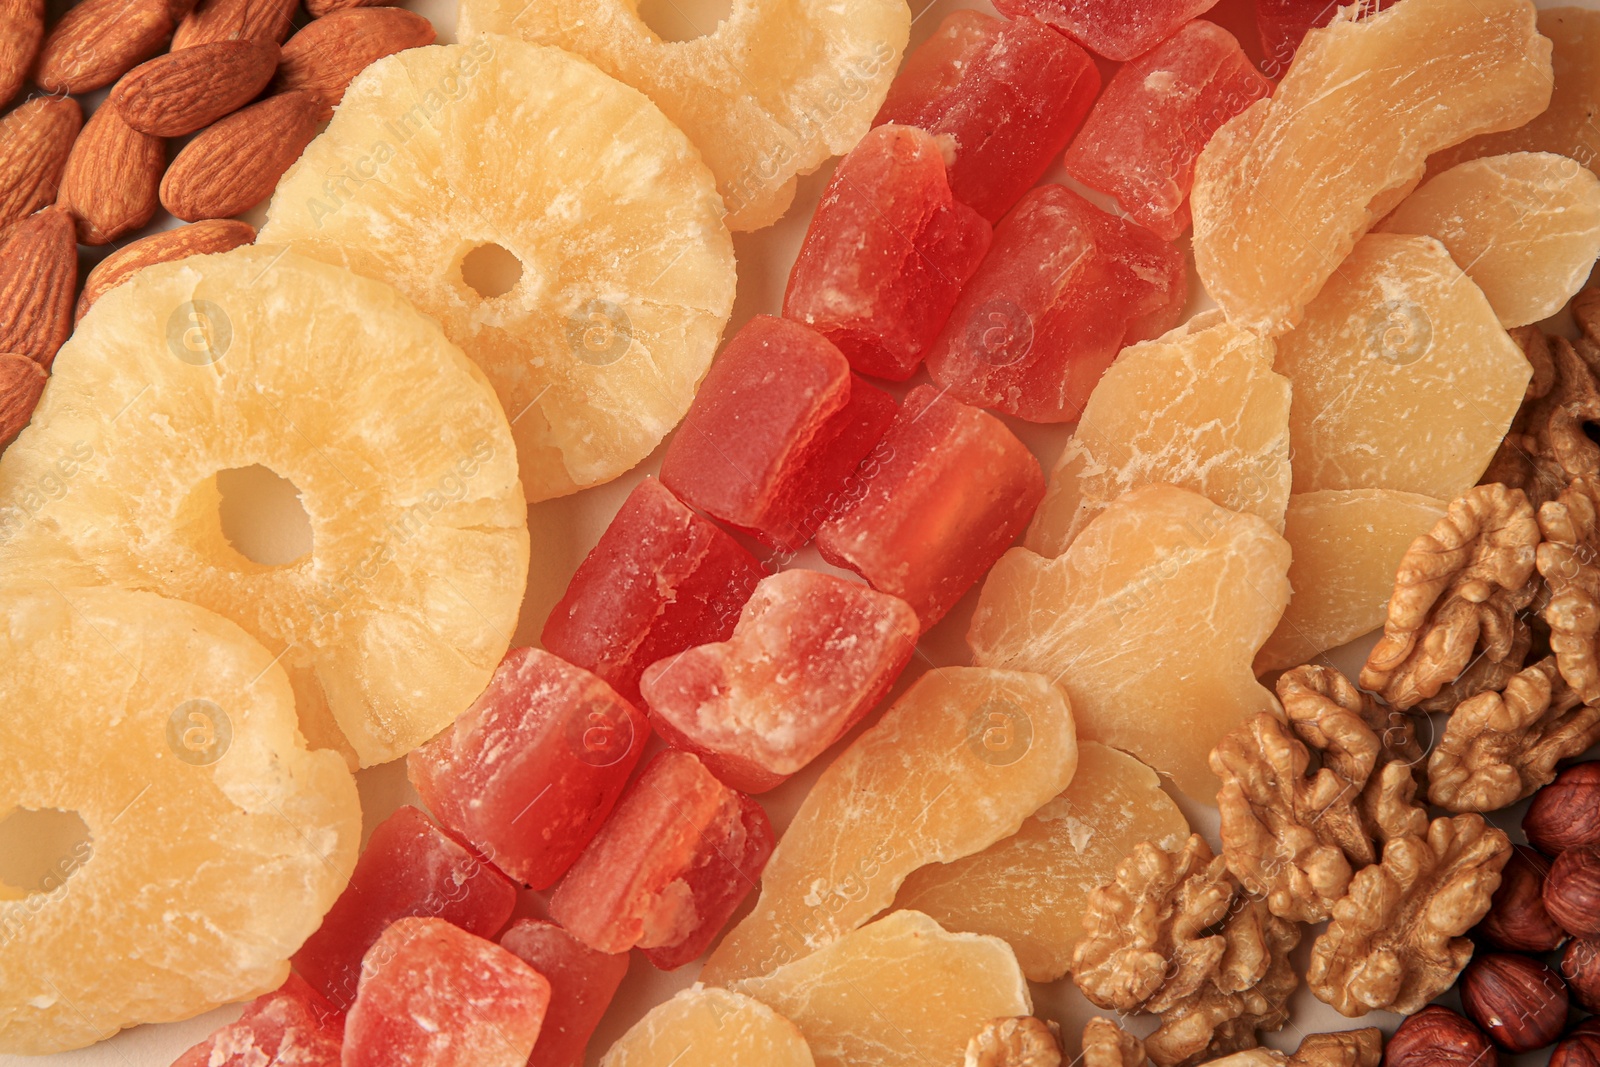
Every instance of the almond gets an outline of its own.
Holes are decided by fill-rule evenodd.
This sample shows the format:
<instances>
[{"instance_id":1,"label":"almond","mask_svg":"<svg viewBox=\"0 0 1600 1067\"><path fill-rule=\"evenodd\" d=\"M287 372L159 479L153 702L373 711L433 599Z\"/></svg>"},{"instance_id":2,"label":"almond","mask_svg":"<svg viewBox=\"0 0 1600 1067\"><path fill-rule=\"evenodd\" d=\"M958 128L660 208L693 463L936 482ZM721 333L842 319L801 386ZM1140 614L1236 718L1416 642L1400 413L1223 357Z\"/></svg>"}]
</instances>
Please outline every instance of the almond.
<instances>
[{"instance_id":1,"label":"almond","mask_svg":"<svg viewBox=\"0 0 1600 1067\"><path fill-rule=\"evenodd\" d=\"M0 120L0 229L55 201L67 160L83 124L82 109L71 97L40 97L24 103Z\"/></svg>"},{"instance_id":2,"label":"almond","mask_svg":"<svg viewBox=\"0 0 1600 1067\"><path fill-rule=\"evenodd\" d=\"M437 35L428 19L407 10L392 8L357 8L337 12L315 20L299 31L284 46L277 84L281 89L304 89L319 93L330 106L337 106L352 79L375 60L408 49L432 44Z\"/></svg>"},{"instance_id":3,"label":"almond","mask_svg":"<svg viewBox=\"0 0 1600 1067\"><path fill-rule=\"evenodd\" d=\"M60 207L48 207L0 232L0 352L22 353L48 367L71 332L73 297L77 279L77 251L72 218Z\"/></svg>"},{"instance_id":4,"label":"almond","mask_svg":"<svg viewBox=\"0 0 1600 1067\"><path fill-rule=\"evenodd\" d=\"M282 175L294 164L329 112L319 95L305 91L283 92L228 116L197 135L175 158L160 185L160 202L176 217L189 221L222 218L238 214L270 197Z\"/></svg>"},{"instance_id":5,"label":"almond","mask_svg":"<svg viewBox=\"0 0 1600 1067\"><path fill-rule=\"evenodd\" d=\"M128 279L137 271L156 264L184 259L191 256L219 253L254 242L256 235L254 228L246 223L230 219L214 219L156 233L133 242L102 260L89 274L77 304L75 318L80 320L96 300Z\"/></svg>"},{"instance_id":6,"label":"almond","mask_svg":"<svg viewBox=\"0 0 1600 1067\"><path fill-rule=\"evenodd\" d=\"M13 353L0 353L0 448L8 443L27 425L40 398L48 376L44 368L27 356Z\"/></svg>"},{"instance_id":7,"label":"almond","mask_svg":"<svg viewBox=\"0 0 1600 1067\"><path fill-rule=\"evenodd\" d=\"M16 96L36 58L44 33L44 0L0 0L0 106Z\"/></svg>"},{"instance_id":8,"label":"almond","mask_svg":"<svg viewBox=\"0 0 1600 1067\"><path fill-rule=\"evenodd\" d=\"M187 135L201 129L250 102L268 85L276 69L280 50L276 42L244 39L217 42L187 48L151 59L126 74L112 90L108 102L119 109L125 122L134 129L153 136L172 137Z\"/></svg>"},{"instance_id":9,"label":"almond","mask_svg":"<svg viewBox=\"0 0 1600 1067\"><path fill-rule=\"evenodd\" d=\"M225 40L242 39L267 40L281 44L289 34L298 0L205 0L180 23L172 42L173 51Z\"/></svg>"},{"instance_id":10,"label":"almond","mask_svg":"<svg viewBox=\"0 0 1600 1067\"><path fill-rule=\"evenodd\" d=\"M321 18L339 11L362 7L392 6L399 0L307 0L306 7L308 12L314 19Z\"/></svg>"},{"instance_id":11,"label":"almond","mask_svg":"<svg viewBox=\"0 0 1600 1067\"><path fill-rule=\"evenodd\" d=\"M134 130L124 122L117 108L101 106L88 120L72 149L61 180L57 203L76 217L78 238L83 244L102 245L146 224L154 215L159 205L157 193L165 160L164 140Z\"/></svg>"},{"instance_id":12,"label":"almond","mask_svg":"<svg viewBox=\"0 0 1600 1067\"><path fill-rule=\"evenodd\" d=\"M34 81L47 92L77 94L104 87L161 49L175 26L167 0L83 0L70 8L44 42L35 68Z\"/></svg>"}]
</instances>

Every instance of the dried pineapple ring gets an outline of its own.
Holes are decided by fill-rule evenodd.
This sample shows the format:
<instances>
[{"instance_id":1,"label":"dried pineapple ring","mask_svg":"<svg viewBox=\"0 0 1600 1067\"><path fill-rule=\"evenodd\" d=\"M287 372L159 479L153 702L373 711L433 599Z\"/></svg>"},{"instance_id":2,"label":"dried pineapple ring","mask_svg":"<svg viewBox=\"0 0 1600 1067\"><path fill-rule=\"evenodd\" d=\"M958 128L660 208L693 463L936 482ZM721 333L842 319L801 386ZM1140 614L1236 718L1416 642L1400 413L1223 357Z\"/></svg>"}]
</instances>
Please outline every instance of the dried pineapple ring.
<instances>
[{"instance_id":1,"label":"dried pineapple ring","mask_svg":"<svg viewBox=\"0 0 1600 1067\"><path fill-rule=\"evenodd\" d=\"M692 41L665 42L640 19L635 0L461 0L462 33L502 33L536 43L562 46L585 56L609 74L645 93L695 144L714 174L727 207L727 225L736 232L759 229L781 218L793 200L797 175L808 174L832 156L850 151L871 126L908 42L911 14L905 0L733 0L730 14L711 32Z\"/></svg>"},{"instance_id":2,"label":"dried pineapple ring","mask_svg":"<svg viewBox=\"0 0 1600 1067\"><path fill-rule=\"evenodd\" d=\"M529 556L526 517L507 420L482 374L425 318L389 287L279 249L250 246L149 268L97 301L54 363L52 380L31 424L0 459L0 573L45 575L66 586L119 585L195 603L236 622L281 658L295 688L305 736L314 747L352 746L363 766L396 758L447 726L486 686L516 627ZM218 471L261 465L296 485L312 530L312 552L280 567L253 562L234 549L220 527Z\"/></svg>"},{"instance_id":3,"label":"dried pineapple ring","mask_svg":"<svg viewBox=\"0 0 1600 1067\"><path fill-rule=\"evenodd\" d=\"M312 143L278 188L260 238L388 282L435 319L489 376L513 425L526 497L532 503L610 480L643 460L686 413L731 311L735 285L734 255L712 179L687 140L644 96L604 75L579 57L498 37L411 50L373 64L350 86L329 128ZM520 260L521 276L500 296L470 285L462 266L468 255L495 244Z\"/></svg>"},{"instance_id":4,"label":"dried pineapple ring","mask_svg":"<svg viewBox=\"0 0 1600 1067\"><path fill-rule=\"evenodd\" d=\"M87 842L63 846L49 878L31 896L0 884L0 1053L44 1054L84 1047L130 1025L181 1019L276 988L288 974L288 958L317 926L350 877L359 847L361 816L355 781L334 752L307 752L297 733L292 687L273 655L233 624L198 607L144 593L102 588L59 591L44 583L0 586L0 705L6 709L7 741L0 748L0 818L20 809L75 811L90 831Z\"/></svg>"}]
</instances>

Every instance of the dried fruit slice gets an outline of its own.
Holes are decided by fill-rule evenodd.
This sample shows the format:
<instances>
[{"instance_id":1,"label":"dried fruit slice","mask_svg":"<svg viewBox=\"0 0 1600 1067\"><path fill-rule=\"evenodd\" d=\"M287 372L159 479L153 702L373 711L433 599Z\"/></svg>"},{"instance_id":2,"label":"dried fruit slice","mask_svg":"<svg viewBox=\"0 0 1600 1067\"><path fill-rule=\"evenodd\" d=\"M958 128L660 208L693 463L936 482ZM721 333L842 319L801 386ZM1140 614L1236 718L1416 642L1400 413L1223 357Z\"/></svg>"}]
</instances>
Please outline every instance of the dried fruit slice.
<instances>
[{"instance_id":1,"label":"dried fruit slice","mask_svg":"<svg viewBox=\"0 0 1600 1067\"><path fill-rule=\"evenodd\" d=\"M740 993L697 984L652 1009L603 1055L600 1067L678 1067L681 1063L704 1067L813 1067L814 1061L803 1035L794 1024L758 1001Z\"/></svg>"},{"instance_id":2,"label":"dried fruit slice","mask_svg":"<svg viewBox=\"0 0 1600 1067\"><path fill-rule=\"evenodd\" d=\"M1251 715L1277 709L1273 695L1256 681L1250 662L1277 623L1289 599L1290 545L1261 518L1224 509L1187 489L1152 484L1126 493L1089 524L1063 556L1050 561L1020 547L1007 552L987 578L967 638L980 665L1036 671L1056 681L1069 693L1081 736L1126 750L1174 780L1191 797L1209 802L1218 788L1206 759L1215 742Z\"/></svg>"},{"instance_id":3,"label":"dried fruit slice","mask_svg":"<svg viewBox=\"0 0 1600 1067\"><path fill-rule=\"evenodd\" d=\"M430 321L386 286L277 249L248 246L149 268L97 300L55 362L52 383L28 428L0 460L0 502L33 512L0 543L0 570L54 575L57 582L145 589L200 605L235 621L281 657L295 687L303 733L314 747L352 746L364 765L396 758L446 726L483 690L506 648L520 608L530 542L506 419L483 377ZM219 519L219 471L262 465L296 485L312 531L313 549L301 559L274 567L248 559L229 543ZM71 488L35 502L38 486L56 484L64 456L76 459Z\"/></svg>"},{"instance_id":4,"label":"dried fruit slice","mask_svg":"<svg viewBox=\"0 0 1600 1067\"><path fill-rule=\"evenodd\" d=\"M1032 1013L1030 993L1012 951L998 938L947 932L928 916L912 911L897 911L765 976L734 983L734 988L774 1007L792 1021L805 1036L818 1067L922 1067L960 1062L971 1037L991 1018Z\"/></svg>"},{"instance_id":5,"label":"dried fruit slice","mask_svg":"<svg viewBox=\"0 0 1600 1067\"><path fill-rule=\"evenodd\" d=\"M891 904L902 881L916 868L972 854L1017 831L1023 821L1070 782L1078 759L1071 711L1061 691L1036 675L971 668L944 668L923 676L825 770L805 799L767 867L756 908L722 942L701 972L704 981L720 983L761 974L837 940Z\"/></svg>"},{"instance_id":6,"label":"dried fruit slice","mask_svg":"<svg viewBox=\"0 0 1600 1067\"><path fill-rule=\"evenodd\" d=\"M735 277L732 247L712 180L689 141L646 99L569 54L497 37L462 45L413 49L374 63L351 84L333 121L280 183L259 238L390 283L435 320L489 376L512 423L526 498L532 503L612 479L648 455L686 412L732 307Z\"/></svg>"},{"instance_id":7,"label":"dried fruit slice","mask_svg":"<svg viewBox=\"0 0 1600 1067\"><path fill-rule=\"evenodd\" d=\"M829 0L733 0L730 13L710 32L691 41L665 42L646 26L630 0L561 0L531 5L521 0L469 0L461 5L459 34L505 34L535 43L561 46L588 58L608 74L644 93L693 141L713 173L726 206L728 227L741 231L766 227L783 215L793 199L797 175L810 173L831 156L848 152L865 133L884 98L909 37L910 9L904 0L856 0L845 14Z\"/></svg>"},{"instance_id":8,"label":"dried fruit slice","mask_svg":"<svg viewBox=\"0 0 1600 1067\"><path fill-rule=\"evenodd\" d=\"M6 709L8 738L0 750L0 819L19 811L76 812L88 834L56 867L71 874L51 892L28 894L0 884L0 1052L38 1055L85 1047L133 1024L176 1020L275 989L289 974L288 957L315 928L352 873L362 821L355 783L335 753L307 752L296 730L293 691L273 656L237 626L198 607L139 592L29 584L0 588L0 701Z\"/></svg>"},{"instance_id":9,"label":"dried fruit slice","mask_svg":"<svg viewBox=\"0 0 1600 1067\"><path fill-rule=\"evenodd\" d=\"M550 1004L528 1067L582 1067L587 1044L628 970L628 954L605 954L589 948L556 923L534 919L519 919L499 938L499 944L538 971L550 984Z\"/></svg>"},{"instance_id":10,"label":"dried fruit slice","mask_svg":"<svg viewBox=\"0 0 1600 1067\"><path fill-rule=\"evenodd\" d=\"M1207 291L1237 324L1272 336L1290 329L1362 235L1418 184L1429 154L1481 133L1514 128L1546 108L1551 92L1550 43L1537 34L1532 0L1411 0L1359 21L1359 5L1346 6L1328 27L1308 33L1290 69L1270 99L1259 101L1218 130L1199 158L1191 200L1196 268Z\"/></svg>"},{"instance_id":11,"label":"dried fruit slice","mask_svg":"<svg viewBox=\"0 0 1600 1067\"><path fill-rule=\"evenodd\" d=\"M913 872L902 886L893 906L924 912L949 929L997 936L1012 946L1028 979L1037 982L1054 982L1069 971L1074 946L1083 934L1082 919L1091 891L1114 879L1117 865L1139 843L1149 841L1175 852L1189 836L1190 827L1177 805L1161 790L1157 774L1131 756L1095 742L1082 742L1076 774L1067 788L1023 822L1022 829L979 853L945 864L932 864Z\"/></svg>"},{"instance_id":12,"label":"dried fruit slice","mask_svg":"<svg viewBox=\"0 0 1600 1067\"><path fill-rule=\"evenodd\" d=\"M1277 369L1291 380L1293 391L1290 419L1294 493L1331 489L1384 488L1451 500L1475 484L1493 457L1520 406L1532 372L1527 359L1502 328L1486 298L1432 238L1375 233L1363 239L1305 312L1301 325L1278 340Z\"/></svg>"},{"instance_id":13,"label":"dried fruit slice","mask_svg":"<svg viewBox=\"0 0 1600 1067\"><path fill-rule=\"evenodd\" d=\"M1173 33L1181 25L1212 7L1218 0L1003 0L995 6L1008 15L1030 15L1066 34L1098 54L1114 61L1126 62L1146 52Z\"/></svg>"},{"instance_id":14,"label":"dried fruit slice","mask_svg":"<svg viewBox=\"0 0 1600 1067\"><path fill-rule=\"evenodd\" d=\"M182 1054L171 1067L265 1067L274 1063L296 1067L340 1067L344 1016L302 979L291 973L284 986L253 1001L237 1021L221 1028Z\"/></svg>"}]
</instances>

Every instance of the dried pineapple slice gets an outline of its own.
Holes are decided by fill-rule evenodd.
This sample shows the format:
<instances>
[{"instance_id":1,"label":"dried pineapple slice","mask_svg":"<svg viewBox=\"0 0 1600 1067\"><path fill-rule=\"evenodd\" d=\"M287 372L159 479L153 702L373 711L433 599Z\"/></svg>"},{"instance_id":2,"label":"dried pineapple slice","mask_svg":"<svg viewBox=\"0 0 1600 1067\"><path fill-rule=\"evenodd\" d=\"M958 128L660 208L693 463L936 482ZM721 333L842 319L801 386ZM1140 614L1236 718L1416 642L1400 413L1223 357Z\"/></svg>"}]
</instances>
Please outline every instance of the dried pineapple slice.
<instances>
[{"instance_id":1,"label":"dried pineapple slice","mask_svg":"<svg viewBox=\"0 0 1600 1067\"><path fill-rule=\"evenodd\" d=\"M259 241L280 244L393 285L435 320L490 378L512 423L526 497L533 503L611 480L645 458L686 413L731 311L735 285L733 250L713 181L691 144L645 97L562 51L491 36L465 45L416 48L375 63L353 82L328 129L312 143L278 188ZM517 264L474 287L479 258L510 255Z\"/></svg>"},{"instance_id":2,"label":"dried pineapple slice","mask_svg":"<svg viewBox=\"0 0 1600 1067\"><path fill-rule=\"evenodd\" d=\"M743 994L696 984L655 1007L629 1029L601 1058L601 1067L784 1067L814 1067L814 1060L799 1029L765 1004Z\"/></svg>"},{"instance_id":3,"label":"dried pineapple slice","mask_svg":"<svg viewBox=\"0 0 1600 1067\"><path fill-rule=\"evenodd\" d=\"M483 375L426 319L387 286L279 249L248 245L230 252L151 267L97 301L54 363L52 379L30 425L0 459L0 573L44 575L65 586L115 585L154 592L205 607L241 626L281 658L295 688L304 734L314 747L351 746L364 766L399 757L449 724L484 689L516 626L530 553L525 513L507 421ZM245 558L224 537L219 517L218 472L261 465L296 485L312 530L313 550L293 563L272 567Z\"/></svg>"},{"instance_id":4,"label":"dried pineapple slice","mask_svg":"<svg viewBox=\"0 0 1600 1067\"><path fill-rule=\"evenodd\" d=\"M289 973L288 958L317 926L350 877L359 847L361 816L355 781L334 752L308 752L297 734L292 689L274 655L233 624L200 608L146 593L25 583L0 587L0 706L5 707L7 739L0 747L0 819L20 810L77 812L90 835L57 864L66 880L27 896L0 884L0 1052L35 1055L81 1048L134 1024L177 1020L276 988Z\"/></svg>"},{"instance_id":5,"label":"dried pineapple slice","mask_svg":"<svg viewBox=\"0 0 1600 1067\"><path fill-rule=\"evenodd\" d=\"M911 15L907 0L854 0L845 7L829 0L732 0L731 12L712 32L691 41L664 42L639 18L637 0L463 0L460 6L461 34L500 33L536 43L561 46L587 57L607 73L645 93L693 141L713 173L726 206L728 227L738 232L759 229L780 219L793 200L797 176L810 173L832 156L848 152L867 131L885 97L908 40Z\"/></svg>"}]
</instances>

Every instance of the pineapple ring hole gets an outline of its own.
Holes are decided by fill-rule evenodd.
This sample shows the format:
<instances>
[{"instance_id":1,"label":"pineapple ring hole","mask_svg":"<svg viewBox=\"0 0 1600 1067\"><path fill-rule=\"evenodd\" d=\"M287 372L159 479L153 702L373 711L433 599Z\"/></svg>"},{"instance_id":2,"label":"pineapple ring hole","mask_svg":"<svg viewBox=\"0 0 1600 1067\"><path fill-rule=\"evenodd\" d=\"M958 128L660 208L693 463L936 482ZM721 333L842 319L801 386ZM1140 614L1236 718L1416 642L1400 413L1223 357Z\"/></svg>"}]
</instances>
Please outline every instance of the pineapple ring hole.
<instances>
[{"instance_id":1,"label":"pineapple ring hole","mask_svg":"<svg viewBox=\"0 0 1600 1067\"><path fill-rule=\"evenodd\" d=\"M256 563L268 566L282 566L296 562L309 554L313 546L312 526L300 498L300 490L290 481L261 465L221 470L215 475L218 498L218 516L224 537L239 554Z\"/></svg>"},{"instance_id":2,"label":"pineapple ring hole","mask_svg":"<svg viewBox=\"0 0 1600 1067\"><path fill-rule=\"evenodd\" d=\"M464 283L481 297L491 299L511 291L521 279L525 267L519 257L501 245L491 242L472 248L462 259L460 269Z\"/></svg>"},{"instance_id":3,"label":"pineapple ring hole","mask_svg":"<svg viewBox=\"0 0 1600 1067\"><path fill-rule=\"evenodd\" d=\"M733 0L641 0L637 7L638 18L663 42L680 42L691 41L714 33L731 14Z\"/></svg>"},{"instance_id":4,"label":"pineapple ring hole","mask_svg":"<svg viewBox=\"0 0 1600 1067\"><path fill-rule=\"evenodd\" d=\"M55 892L87 861L92 852L92 838L87 824L76 811L16 808L0 821L0 881L13 888L31 894Z\"/></svg>"}]
</instances>

